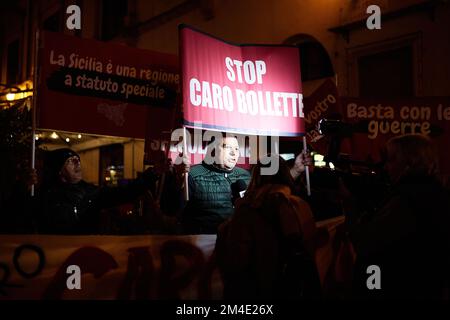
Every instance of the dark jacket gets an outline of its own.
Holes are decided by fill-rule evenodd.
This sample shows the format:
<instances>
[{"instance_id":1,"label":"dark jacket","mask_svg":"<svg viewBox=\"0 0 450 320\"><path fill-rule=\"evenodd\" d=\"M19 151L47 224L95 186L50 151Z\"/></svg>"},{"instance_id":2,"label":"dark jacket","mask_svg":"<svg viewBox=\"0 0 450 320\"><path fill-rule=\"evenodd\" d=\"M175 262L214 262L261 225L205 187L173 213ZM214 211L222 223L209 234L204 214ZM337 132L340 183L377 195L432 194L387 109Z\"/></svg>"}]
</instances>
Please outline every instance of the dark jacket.
<instances>
[{"instance_id":1,"label":"dark jacket","mask_svg":"<svg viewBox=\"0 0 450 320\"><path fill-rule=\"evenodd\" d=\"M184 211L182 219L184 233L195 234L212 234L217 233L217 226L231 216L234 210L232 200L231 185L237 181L242 180L248 185L250 179L250 175L248 171L242 168L236 167L231 170L225 170L203 163L199 165L193 166L189 173L189 200Z\"/></svg>"},{"instance_id":2,"label":"dark jacket","mask_svg":"<svg viewBox=\"0 0 450 320\"><path fill-rule=\"evenodd\" d=\"M289 286L301 277L307 278L309 288L314 288L316 294L320 287L320 282L315 264L312 260L315 255L315 243L316 229L312 214L308 204L299 197L292 195L288 187L280 185L266 185L259 189L255 198L248 199L247 197L238 200L236 210L232 218L220 226L216 247L217 262L224 281L224 298L229 299L271 299L294 298L302 287L293 288ZM300 267L296 269L294 278L284 276L282 272L291 249L302 250L303 256L309 258L309 269ZM301 247L290 247L295 244ZM307 293L312 295L311 290Z\"/></svg>"},{"instance_id":3,"label":"dark jacket","mask_svg":"<svg viewBox=\"0 0 450 320\"><path fill-rule=\"evenodd\" d=\"M131 202L144 193L146 185L145 179L136 179L125 186L115 187L98 187L83 180L76 184L58 183L51 186L40 191L35 202L36 211L39 217L38 228L39 233L52 234L95 234L99 232L100 214L100 210L104 208L110 208L124 203Z\"/></svg>"},{"instance_id":4,"label":"dark jacket","mask_svg":"<svg viewBox=\"0 0 450 320\"><path fill-rule=\"evenodd\" d=\"M401 179L394 188L382 208L371 217L367 217L359 224L352 227L351 237L357 254L354 283L355 297L380 298L440 298L448 285L448 280L450 240L450 195L435 178L426 176L409 176ZM376 265L380 267L381 273L381 290L368 290L366 284L368 278L367 269L371 265Z\"/></svg>"}]
</instances>

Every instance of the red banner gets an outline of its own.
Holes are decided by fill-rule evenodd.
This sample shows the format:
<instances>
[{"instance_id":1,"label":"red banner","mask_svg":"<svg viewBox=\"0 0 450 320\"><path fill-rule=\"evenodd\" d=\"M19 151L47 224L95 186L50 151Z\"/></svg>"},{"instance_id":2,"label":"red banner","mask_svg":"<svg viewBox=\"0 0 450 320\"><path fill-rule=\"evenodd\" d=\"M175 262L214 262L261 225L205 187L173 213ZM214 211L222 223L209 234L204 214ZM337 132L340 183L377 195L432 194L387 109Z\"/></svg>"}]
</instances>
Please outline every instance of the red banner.
<instances>
[{"instance_id":1,"label":"red banner","mask_svg":"<svg viewBox=\"0 0 450 320\"><path fill-rule=\"evenodd\" d=\"M304 134L303 98L300 71L300 61L298 48L290 46L250 45L232 45L223 41L187 27L183 26L180 30L180 53L182 64L182 77L184 120L185 126L244 134L283 136L298 136Z\"/></svg>"},{"instance_id":2,"label":"red banner","mask_svg":"<svg viewBox=\"0 0 450 320\"><path fill-rule=\"evenodd\" d=\"M168 119L160 113L175 106L177 92L179 87L178 60L176 56L114 44L78 38L57 33L43 32L40 55L41 74L38 90L38 128L127 137L145 138L147 117L148 116L155 124ZM160 107L147 115L147 111L153 109L148 107Z\"/></svg>"},{"instance_id":3,"label":"red banner","mask_svg":"<svg viewBox=\"0 0 450 320\"><path fill-rule=\"evenodd\" d=\"M400 135L413 133L426 135L432 138L438 147L441 170L444 174L450 174L450 154L447 146L450 138L450 97L421 97L405 99L372 99L341 97L344 120L353 124L354 128L358 128L350 140L351 146L351 154L353 159L369 162L378 162L380 158L380 152L389 138Z\"/></svg>"},{"instance_id":4,"label":"red banner","mask_svg":"<svg viewBox=\"0 0 450 320\"><path fill-rule=\"evenodd\" d=\"M342 118L341 113L341 108L339 96L335 83L331 80L327 79L309 96L304 99L305 121L307 142L312 147L314 151L324 155L328 153L329 137L320 134L317 127L320 120L325 118L330 119L338 119Z\"/></svg>"}]
</instances>

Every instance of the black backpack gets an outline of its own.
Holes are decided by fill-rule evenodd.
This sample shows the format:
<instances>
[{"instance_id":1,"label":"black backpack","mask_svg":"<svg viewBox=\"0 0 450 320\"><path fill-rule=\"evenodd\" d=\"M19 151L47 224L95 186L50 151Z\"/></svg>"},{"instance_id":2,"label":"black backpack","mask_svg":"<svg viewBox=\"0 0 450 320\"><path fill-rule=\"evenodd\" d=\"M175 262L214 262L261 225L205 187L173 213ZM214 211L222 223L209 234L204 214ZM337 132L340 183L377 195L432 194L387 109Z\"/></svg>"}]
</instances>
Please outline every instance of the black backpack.
<instances>
[{"instance_id":1,"label":"black backpack","mask_svg":"<svg viewBox=\"0 0 450 320\"><path fill-rule=\"evenodd\" d=\"M257 211L257 214L273 228L277 237L279 257L277 282L272 296L284 300L314 299L322 297L320 279L314 259L305 248L303 240L300 234L289 236L283 234L278 213L276 200L270 204L268 203L256 209L245 204L247 210ZM225 222L219 229L216 243L215 252L216 260L223 277L226 282L226 258L222 253L226 251L226 239L229 228L229 223Z\"/></svg>"},{"instance_id":2,"label":"black backpack","mask_svg":"<svg viewBox=\"0 0 450 320\"><path fill-rule=\"evenodd\" d=\"M287 237L282 236L280 243L280 274L278 292L278 296L283 299L314 299L321 298L321 286L320 279L314 259L307 251L303 244L302 238L298 235L295 236Z\"/></svg>"},{"instance_id":3,"label":"black backpack","mask_svg":"<svg viewBox=\"0 0 450 320\"><path fill-rule=\"evenodd\" d=\"M279 278L277 292L277 296L281 299L317 299L322 297L322 292L320 278L315 261L306 248L301 234L288 235L284 234L281 225L277 212L278 211L276 202L271 205L264 205L262 215L274 228L278 238L280 255L279 264ZM279 201L286 201L280 197Z\"/></svg>"}]
</instances>

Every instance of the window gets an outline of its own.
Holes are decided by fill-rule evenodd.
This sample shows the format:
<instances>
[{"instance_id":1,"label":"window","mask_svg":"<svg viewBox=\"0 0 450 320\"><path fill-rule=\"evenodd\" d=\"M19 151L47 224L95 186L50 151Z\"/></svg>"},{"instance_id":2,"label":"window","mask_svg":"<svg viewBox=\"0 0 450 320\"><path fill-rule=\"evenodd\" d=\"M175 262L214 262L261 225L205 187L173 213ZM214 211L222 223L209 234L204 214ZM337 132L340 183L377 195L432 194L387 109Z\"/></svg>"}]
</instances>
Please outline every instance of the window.
<instances>
[{"instance_id":1,"label":"window","mask_svg":"<svg viewBox=\"0 0 450 320\"><path fill-rule=\"evenodd\" d=\"M331 61L327 52L320 42L319 42L312 36L305 34L300 34L289 38L284 43L298 46L300 53L301 75L302 81L314 80L334 76L334 70Z\"/></svg>"},{"instance_id":2,"label":"window","mask_svg":"<svg viewBox=\"0 0 450 320\"><path fill-rule=\"evenodd\" d=\"M100 176L100 185L105 186L116 186L120 183L123 178L124 174L124 146L121 144L111 144L113 145L102 146L100 149L100 168L99 172Z\"/></svg>"},{"instance_id":3,"label":"window","mask_svg":"<svg viewBox=\"0 0 450 320\"><path fill-rule=\"evenodd\" d=\"M334 71L329 58L328 54L324 48L320 43L315 41L314 42L305 42L298 45L300 50L301 73L302 81L314 80L317 79L334 76Z\"/></svg>"},{"instance_id":4,"label":"window","mask_svg":"<svg viewBox=\"0 0 450 320\"><path fill-rule=\"evenodd\" d=\"M61 17L60 11L59 11L54 14L50 16L44 21L43 25L43 29L49 31L55 32L59 32L60 31Z\"/></svg>"},{"instance_id":5,"label":"window","mask_svg":"<svg viewBox=\"0 0 450 320\"><path fill-rule=\"evenodd\" d=\"M412 46L404 46L399 48L374 54L362 56L358 57L358 63L359 95L362 97L387 97L391 98L398 97L410 97L414 96L413 52Z\"/></svg>"},{"instance_id":6,"label":"window","mask_svg":"<svg viewBox=\"0 0 450 320\"><path fill-rule=\"evenodd\" d=\"M19 40L17 39L9 44L7 50L7 83L10 84L15 84L19 83L19 63L20 59L19 54Z\"/></svg>"},{"instance_id":7,"label":"window","mask_svg":"<svg viewBox=\"0 0 450 320\"><path fill-rule=\"evenodd\" d=\"M128 12L128 0L102 0L102 35L101 40L107 41L112 39L120 34L124 26L124 19Z\"/></svg>"}]
</instances>

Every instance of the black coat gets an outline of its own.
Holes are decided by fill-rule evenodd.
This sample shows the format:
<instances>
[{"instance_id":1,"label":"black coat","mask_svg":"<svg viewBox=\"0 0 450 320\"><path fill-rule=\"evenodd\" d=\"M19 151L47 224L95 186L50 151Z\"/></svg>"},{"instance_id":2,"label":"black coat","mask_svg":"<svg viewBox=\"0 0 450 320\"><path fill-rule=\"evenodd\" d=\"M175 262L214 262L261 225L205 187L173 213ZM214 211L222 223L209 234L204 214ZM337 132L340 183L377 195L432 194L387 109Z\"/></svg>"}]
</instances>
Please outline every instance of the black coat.
<instances>
[{"instance_id":1,"label":"black coat","mask_svg":"<svg viewBox=\"0 0 450 320\"><path fill-rule=\"evenodd\" d=\"M400 180L380 210L360 224L354 227L351 236L357 255L354 284L356 297L377 298L438 298L442 296L449 284L450 256L450 199L448 191L433 177L421 176L409 176ZM376 265L380 267L381 273L381 290L368 290L366 284L369 275L366 268L371 265Z\"/></svg>"},{"instance_id":2,"label":"black coat","mask_svg":"<svg viewBox=\"0 0 450 320\"><path fill-rule=\"evenodd\" d=\"M40 191L36 200L35 207L35 211L38 216L38 229L39 233L52 234L94 234L99 232L100 210L104 208L110 208L124 203L131 202L144 193L146 184L143 179L136 179L127 185L119 187L98 187L83 180L76 184L58 183L50 187Z\"/></svg>"}]
</instances>

